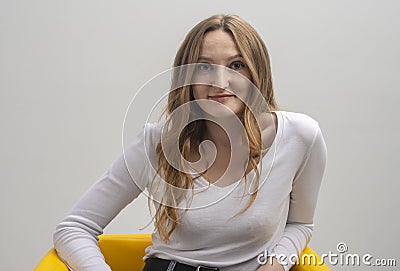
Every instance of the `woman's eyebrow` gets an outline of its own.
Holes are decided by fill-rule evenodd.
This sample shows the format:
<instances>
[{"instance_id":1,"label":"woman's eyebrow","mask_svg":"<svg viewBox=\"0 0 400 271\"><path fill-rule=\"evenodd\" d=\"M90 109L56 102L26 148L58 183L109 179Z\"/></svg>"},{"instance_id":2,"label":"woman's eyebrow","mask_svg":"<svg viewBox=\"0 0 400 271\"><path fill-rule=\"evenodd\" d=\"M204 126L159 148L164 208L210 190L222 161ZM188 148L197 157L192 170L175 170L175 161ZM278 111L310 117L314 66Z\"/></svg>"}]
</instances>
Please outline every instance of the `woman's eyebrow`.
<instances>
[{"instance_id":1,"label":"woman's eyebrow","mask_svg":"<svg viewBox=\"0 0 400 271\"><path fill-rule=\"evenodd\" d=\"M210 61L214 60L210 57L206 56L199 56L199 58L197 59L202 60L206 60ZM233 59L236 58L242 57L242 55L241 54L237 54L232 56L231 56L227 58L228 61Z\"/></svg>"},{"instance_id":2,"label":"woman's eyebrow","mask_svg":"<svg viewBox=\"0 0 400 271\"><path fill-rule=\"evenodd\" d=\"M235 55L234 55L228 58L228 60L231 60L235 58L242 58L242 55L241 54L237 54Z\"/></svg>"}]
</instances>

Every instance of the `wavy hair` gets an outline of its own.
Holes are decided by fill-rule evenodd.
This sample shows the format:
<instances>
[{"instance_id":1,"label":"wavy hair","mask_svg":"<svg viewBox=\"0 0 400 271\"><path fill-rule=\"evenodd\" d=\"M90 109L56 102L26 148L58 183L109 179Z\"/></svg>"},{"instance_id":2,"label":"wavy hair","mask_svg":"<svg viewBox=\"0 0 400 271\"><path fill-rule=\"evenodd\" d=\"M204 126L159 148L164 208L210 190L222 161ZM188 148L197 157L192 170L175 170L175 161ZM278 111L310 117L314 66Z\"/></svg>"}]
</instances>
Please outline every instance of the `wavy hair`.
<instances>
[{"instance_id":1,"label":"wavy hair","mask_svg":"<svg viewBox=\"0 0 400 271\"><path fill-rule=\"evenodd\" d=\"M169 118L176 109L180 106L194 100L191 85L185 85L176 89L171 90L168 97L168 102L164 112L167 118L165 126L170 128L163 131L163 145L160 141L156 148L158 163L157 175L161 177L168 185L163 188L162 196L169 204L156 204L155 223L155 229L163 241L168 241L172 233L187 209L178 207L188 196L184 193L177 193L174 187L181 188L186 191L193 190L193 176L178 169L185 166L184 160L188 158L192 148L198 148L205 130L205 122L200 120L187 124L185 118L175 117ZM175 68L183 65L197 63L204 35L208 32L216 30L222 30L231 34L250 72L251 81L260 92L271 110L276 110L277 106L274 95L269 55L266 47L261 38L253 27L237 15L230 15L218 14L205 19L194 26L186 36L177 52L173 65ZM262 148L261 133L254 114L261 113L252 111L246 106L240 118L242 122L248 137L250 151L248 162L251 167L256 173L256 179L258 184L260 176L257 166L258 161L262 154ZM257 191L251 195L246 207L238 213L238 215L246 211L253 203L257 195ZM172 73L172 86L176 85L182 74ZM166 156L167 151L172 156L175 166L170 164ZM178 138L178 151L168 151L168 146L176 146ZM186 109L183 115L194 114L190 109ZM257 105L261 101L254 101ZM258 107L250 106L254 109Z\"/></svg>"}]
</instances>

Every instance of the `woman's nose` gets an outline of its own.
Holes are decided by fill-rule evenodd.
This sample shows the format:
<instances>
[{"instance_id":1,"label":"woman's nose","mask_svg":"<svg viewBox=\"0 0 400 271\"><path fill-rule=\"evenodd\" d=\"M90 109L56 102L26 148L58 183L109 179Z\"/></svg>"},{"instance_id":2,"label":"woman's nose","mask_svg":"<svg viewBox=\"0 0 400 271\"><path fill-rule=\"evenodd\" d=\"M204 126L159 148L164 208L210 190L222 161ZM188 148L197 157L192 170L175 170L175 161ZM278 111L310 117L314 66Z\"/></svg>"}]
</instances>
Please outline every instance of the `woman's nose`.
<instances>
[{"instance_id":1,"label":"woman's nose","mask_svg":"<svg viewBox=\"0 0 400 271\"><path fill-rule=\"evenodd\" d=\"M213 86L223 89L225 89L229 87L229 74L227 70L227 68L218 66L219 67L216 67L214 74L214 79Z\"/></svg>"}]
</instances>

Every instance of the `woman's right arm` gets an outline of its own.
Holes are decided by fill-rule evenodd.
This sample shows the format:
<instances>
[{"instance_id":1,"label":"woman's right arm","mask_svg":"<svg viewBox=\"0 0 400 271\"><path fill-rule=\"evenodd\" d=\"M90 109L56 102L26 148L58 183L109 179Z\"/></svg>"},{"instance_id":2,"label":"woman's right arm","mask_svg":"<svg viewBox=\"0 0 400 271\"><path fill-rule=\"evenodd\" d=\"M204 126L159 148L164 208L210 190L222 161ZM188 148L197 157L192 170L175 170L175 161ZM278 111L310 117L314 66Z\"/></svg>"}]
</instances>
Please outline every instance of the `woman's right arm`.
<instances>
[{"instance_id":1,"label":"woman's right arm","mask_svg":"<svg viewBox=\"0 0 400 271\"><path fill-rule=\"evenodd\" d=\"M145 147L144 132L143 130L136 138L132 144L113 162L107 171L82 197L75 205L69 214L59 223L54 234L54 246L61 259L74 271L95 271L112 270L105 262L104 258L98 246L98 241L97 236L103 233L103 230L119 212L137 197L143 190L146 186L149 180L150 164L149 159L146 159L148 153Z\"/></svg>"}]
</instances>

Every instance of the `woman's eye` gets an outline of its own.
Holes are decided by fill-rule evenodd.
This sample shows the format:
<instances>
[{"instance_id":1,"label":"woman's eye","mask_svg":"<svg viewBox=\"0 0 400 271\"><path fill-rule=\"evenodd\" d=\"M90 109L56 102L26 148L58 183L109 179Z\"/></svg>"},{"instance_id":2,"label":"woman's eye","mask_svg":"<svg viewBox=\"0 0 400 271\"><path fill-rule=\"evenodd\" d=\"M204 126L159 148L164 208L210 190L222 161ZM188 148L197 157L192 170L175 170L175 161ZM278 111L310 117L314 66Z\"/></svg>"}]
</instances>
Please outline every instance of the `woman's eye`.
<instances>
[{"instance_id":1,"label":"woman's eye","mask_svg":"<svg viewBox=\"0 0 400 271\"><path fill-rule=\"evenodd\" d=\"M245 67L244 63L243 63L239 61L237 62L233 62L230 66L231 69L235 70L239 70Z\"/></svg>"},{"instance_id":2,"label":"woman's eye","mask_svg":"<svg viewBox=\"0 0 400 271\"><path fill-rule=\"evenodd\" d=\"M202 71L208 71L212 69L212 66L208 63L201 63L197 64L197 70Z\"/></svg>"}]
</instances>

